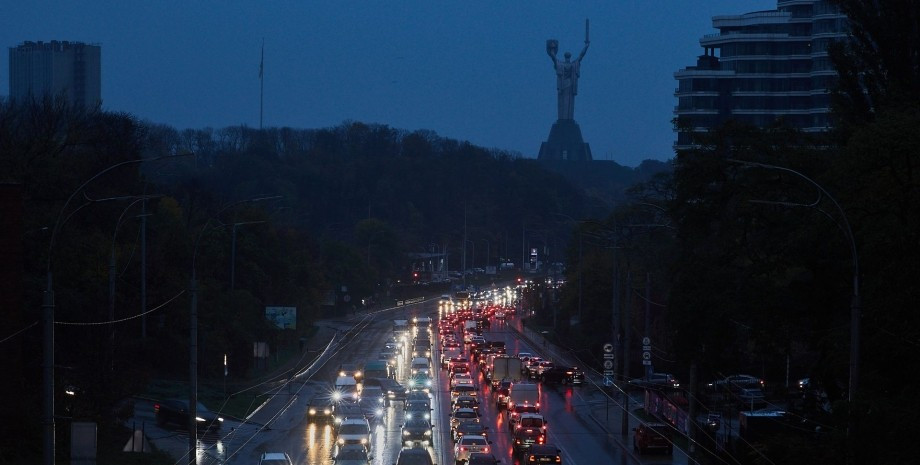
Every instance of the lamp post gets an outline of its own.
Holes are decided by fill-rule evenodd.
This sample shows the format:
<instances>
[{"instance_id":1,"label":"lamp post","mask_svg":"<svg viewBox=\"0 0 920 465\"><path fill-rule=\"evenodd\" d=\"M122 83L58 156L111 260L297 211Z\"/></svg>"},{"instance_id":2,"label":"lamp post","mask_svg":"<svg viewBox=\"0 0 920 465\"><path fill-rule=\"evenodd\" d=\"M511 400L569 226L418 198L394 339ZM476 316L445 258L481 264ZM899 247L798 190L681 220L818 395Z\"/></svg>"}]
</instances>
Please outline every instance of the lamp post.
<instances>
[{"instance_id":1,"label":"lamp post","mask_svg":"<svg viewBox=\"0 0 920 465\"><path fill-rule=\"evenodd\" d=\"M198 348L197 344L198 336L197 282L196 267L197 254L202 237L208 230L210 223L226 210L242 204L282 198L281 195L248 199L232 203L223 207L216 213L207 219L196 239L192 255L190 284L189 288L190 294L190 301L189 352L189 368L188 429L189 438L188 461L189 465L197 465L197 395ZM215 229L225 225L218 225Z\"/></svg>"},{"instance_id":2,"label":"lamp post","mask_svg":"<svg viewBox=\"0 0 920 465\"><path fill-rule=\"evenodd\" d=\"M850 224L844 211L835 198L828 193L822 186L804 174L789 168L773 165L733 159L728 159L729 162L751 167L756 167L781 171L793 174L808 182L831 201L839 214L843 222L842 230L849 243L852 263L852 289L850 311L850 352L848 390L848 403L853 404L858 389L859 375L860 318L861 306L859 290L859 274L858 255L855 241ZM816 202L808 204L802 204L783 202L759 202L762 203L775 203L787 206L799 206L814 207L820 199L820 195ZM852 411L850 413L851 422L853 417Z\"/></svg>"},{"instance_id":3,"label":"lamp post","mask_svg":"<svg viewBox=\"0 0 920 465\"><path fill-rule=\"evenodd\" d=\"M184 154L124 161L112 165L98 172L84 182L73 191L62 206L51 232L48 249L46 272L46 288L43 293L42 304L43 352L42 372L43 380L43 411L42 416L43 438L43 465L54 465L55 454L54 382L54 300L52 262L55 241L62 226L82 205L65 217L64 214L76 194L97 178L115 169L126 165L191 155L191 153Z\"/></svg>"}]
</instances>

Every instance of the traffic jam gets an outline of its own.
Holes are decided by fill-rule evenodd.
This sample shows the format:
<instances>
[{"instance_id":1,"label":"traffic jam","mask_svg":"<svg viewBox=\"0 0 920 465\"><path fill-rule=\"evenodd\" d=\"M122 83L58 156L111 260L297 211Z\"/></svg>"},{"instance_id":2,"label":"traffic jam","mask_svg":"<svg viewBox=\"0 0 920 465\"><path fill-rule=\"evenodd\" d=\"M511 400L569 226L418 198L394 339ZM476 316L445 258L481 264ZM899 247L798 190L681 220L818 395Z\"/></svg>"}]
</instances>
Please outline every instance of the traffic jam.
<instances>
[{"instance_id":1,"label":"traffic jam","mask_svg":"<svg viewBox=\"0 0 920 465\"><path fill-rule=\"evenodd\" d=\"M551 440L549 420L541 413L544 386L563 386L569 390L585 382L584 373L576 367L560 366L515 342L507 328L512 320L519 317L514 290L509 288L497 293L468 298L445 295L439 299L437 313L430 312L393 320L392 331L375 359L359 363L342 364L337 371L330 396L317 396L307 411L310 422L331 425L333 463L341 464L377 462L400 465L432 465L449 461L457 465L566 463L561 445ZM400 444L398 452L393 450L394 435L386 431L397 429ZM395 454L395 460L380 459ZM512 345L526 350L510 350Z\"/></svg>"}]
</instances>

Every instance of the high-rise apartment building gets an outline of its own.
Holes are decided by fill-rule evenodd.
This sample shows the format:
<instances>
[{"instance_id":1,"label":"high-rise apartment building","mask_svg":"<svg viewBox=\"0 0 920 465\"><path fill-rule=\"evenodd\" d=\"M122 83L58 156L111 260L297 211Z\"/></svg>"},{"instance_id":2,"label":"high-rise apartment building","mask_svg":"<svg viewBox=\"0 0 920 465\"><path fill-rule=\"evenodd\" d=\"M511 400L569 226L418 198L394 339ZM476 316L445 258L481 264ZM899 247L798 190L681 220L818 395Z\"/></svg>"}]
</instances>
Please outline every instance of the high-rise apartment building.
<instances>
[{"instance_id":1,"label":"high-rise apartment building","mask_svg":"<svg viewBox=\"0 0 920 465\"><path fill-rule=\"evenodd\" d=\"M718 126L731 119L760 127L768 126L781 118L787 125L809 132L827 131L829 125L830 99L829 92L837 78L828 55L828 47L832 42L847 39L847 20L837 7L824 0L777 0L777 10L760 11L737 15L713 17L713 26L720 32L702 37L699 42L706 52L698 58L696 66L688 67L675 73L678 85L675 95L679 101L674 113L680 120L688 122L693 131L702 132ZM691 147L690 134L678 132L675 149Z\"/></svg>"},{"instance_id":2,"label":"high-rise apartment building","mask_svg":"<svg viewBox=\"0 0 920 465\"><path fill-rule=\"evenodd\" d=\"M9 49L10 99L17 100L34 98L40 99L47 95L59 96L63 95L72 104L79 107L91 107L101 103L101 46L79 42L61 41L39 42L28 41Z\"/></svg>"}]
</instances>

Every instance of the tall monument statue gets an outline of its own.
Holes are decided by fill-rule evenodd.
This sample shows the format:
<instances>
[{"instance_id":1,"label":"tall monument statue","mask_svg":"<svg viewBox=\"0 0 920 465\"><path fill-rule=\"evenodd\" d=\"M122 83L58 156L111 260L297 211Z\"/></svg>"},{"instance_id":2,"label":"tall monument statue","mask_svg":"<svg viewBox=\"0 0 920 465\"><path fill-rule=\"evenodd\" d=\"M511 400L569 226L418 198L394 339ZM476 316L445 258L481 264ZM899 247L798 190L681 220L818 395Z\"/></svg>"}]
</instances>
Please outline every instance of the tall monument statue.
<instances>
[{"instance_id":1,"label":"tall monument statue","mask_svg":"<svg viewBox=\"0 0 920 465\"><path fill-rule=\"evenodd\" d=\"M548 140L542 143L538 160L564 160L587 161L592 160L590 148L583 140L580 129L574 118L574 104L578 89L578 80L580 76L580 64L586 53L590 43L589 36L589 23L586 18L585 25L585 36L584 47L578 57L573 62L571 52L564 52L564 61L557 60L558 46L558 41L552 38L546 41L546 50L552 61L556 75L557 99L557 120L552 126Z\"/></svg>"},{"instance_id":2,"label":"tall monument statue","mask_svg":"<svg viewBox=\"0 0 920 465\"><path fill-rule=\"evenodd\" d=\"M590 43L589 38L588 23L586 19L586 33L584 47L578 57L575 61L570 61L572 55L569 51L564 53L564 57L565 61L559 61L556 56L558 49L558 41L554 39L547 40L546 46L546 50L553 63L557 78L557 93L558 119L574 119L574 99L577 94L577 84L580 73L580 64L586 53Z\"/></svg>"}]
</instances>

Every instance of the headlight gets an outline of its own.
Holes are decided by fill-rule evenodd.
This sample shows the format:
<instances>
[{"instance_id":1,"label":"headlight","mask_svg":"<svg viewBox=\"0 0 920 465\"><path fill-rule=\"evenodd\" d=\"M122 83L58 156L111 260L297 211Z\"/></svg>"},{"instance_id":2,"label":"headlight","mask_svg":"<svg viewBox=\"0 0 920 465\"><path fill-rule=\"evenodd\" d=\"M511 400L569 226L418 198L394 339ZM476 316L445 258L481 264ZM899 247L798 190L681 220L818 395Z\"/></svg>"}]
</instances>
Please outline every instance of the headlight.
<instances>
[{"instance_id":1,"label":"headlight","mask_svg":"<svg viewBox=\"0 0 920 465\"><path fill-rule=\"evenodd\" d=\"M407 430L404 430L403 433L404 436L409 436L410 434L411 433Z\"/></svg>"},{"instance_id":2,"label":"headlight","mask_svg":"<svg viewBox=\"0 0 920 465\"><path fill-rule=\"evenodd\" d=\"M427 420L431 419L430 418L430 414L426 413L425 415L424 413L424 418Z\"/></svg>"},{"instance_id":3,"label":"headlight","mask_svg":"<svg viewBox=\"0 0 920 465\"><path fill-rule=\"evenodd\" d=\"M327 408L325 408L324 411L324 415L328 415L331 414L331 409Z\"/></svg>"},{"instance_id":4,"label":"headlight","mask_svg":"<svg viewBox=\"0 0 920 465\"><path fill-rule=\"evenodd\" d=\"M425 436L431 436L432 434L433 433L429 430L426 430L424 433Z\"/></svg>"},{"instance_id":5,"label":"headlight","mask_svg":"<svg viewBox=\"0 0 920 465\"><path fill-rule=\"evenodd\" d=\"M201 422L203 422L208 421L201 417L197 417L196 415L196 421Z\"/></svg>"},{"instance_id":6,"label":"headlight","mask_svg":"<svg viewBox=\"0 0 920 465\"><path fill-rule=\"evenodd\" d=\"M363 444L367 444L368 441L367 438L361 438L360 443Z\"/></svg>"},{"instance_id":7,"label":"headlight","mask_svg":"<svg viewBox=\"0 0 920 465\"><path fill-rule=\"evenodd\" d=\"M344 371L340 371L339 376L346 376L346 372Z\"/></svg>"},{"instance_id":8,"label":"headlight","mask_svg":"<svg viewBox=\"0 0 920 465\"><path fill-rule=\"evenodd\" d=\"M340 401L342 397L342 394L339 392L334 392L332 396L332 399L335 401Z\"/></svg>"},{"instance_id":9,"label":"headlight","mask_svg":"<svg viewBox=\"0 0 920 465\"><path fill-rule=\"evenodd\" d=\"M375 411L375 415L379 416L383 414L383 410L381 409L376 409Z\"/></svg>"},{"instance_id":10,"label":"headlight","mask_svg":"<svg viewBox=\"0 0 920 465\"><path fill-rule=\"evenodd\" d=\"M308 410L309 414L310 415L314 415L316 414L316 410L315 408L311 408Z\"/></svg>"},{"instance_id":11,"label":"headlight","mask_svg":"<svg viewBox=\"0 0 920 465\"><path fill-rule=\"evenodd\" d=\"M413 416L412 413L407 413L406 415L406 419L412 419Z\"/></svg>"},{"instance_id":12,"label":"headlight","mask_svg":"<svg viewBox=\"0 0 920 465\"><path fill-rule=\"evenodd\" d=\"M360 371L356 371L354 375L354 377L361 377L362 375Z\"/></svg>"},{"instance_id":13,"label":"headlight","mask_svg":"<svg viewBox=\"0 0 920 465\"><path fill-rule=\"evenodd\" d=\"M345 439L343 438L338 438L337 442L339 443L337 444L344 445L345 441Z\"/></svg>"},{"instance_id":14,"label":"headlight","mask_svg":"<svg viewBox=\"0 0 920 465\"><path fill-rule=\"evenodd\" d=\"M221 417L219 417L218 416L217 421L222 423L225 420Z\"/></svg>"}]
</instances>

